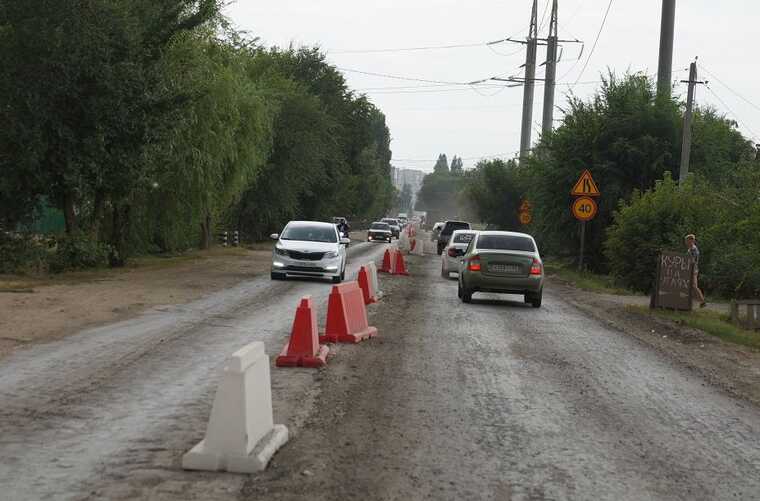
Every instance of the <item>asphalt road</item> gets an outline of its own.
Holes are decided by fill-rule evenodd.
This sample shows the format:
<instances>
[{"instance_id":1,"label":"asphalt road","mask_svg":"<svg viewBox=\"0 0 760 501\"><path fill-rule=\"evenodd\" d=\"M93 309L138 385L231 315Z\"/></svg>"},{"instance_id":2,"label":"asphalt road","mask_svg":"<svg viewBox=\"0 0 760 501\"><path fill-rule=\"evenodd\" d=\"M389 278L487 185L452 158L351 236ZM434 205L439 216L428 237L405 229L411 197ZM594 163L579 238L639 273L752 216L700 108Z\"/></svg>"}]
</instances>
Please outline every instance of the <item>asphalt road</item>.
<instances>
[{"instance_id":1,"label":"asphalt road","mask_svg":"<svg viewBox=\"0 0 760 501\"><path fill-rule=\"evenodd\" d=\"M224 357L251 340L264 340L271 355L279 351L287 335L297 299L311 293L323 311L330 285L307 282L270 283L267 276L191 305L152 313L141 318L17 353L0 366L0 499L131 499L612 499L760 499L760 409L711 386L651 348L584 315L548 287L542 309L532 309L515 297L477 296L470 306L458 302L455 281L440 278L437 257L409 258L412 277L385 277L381 283L387 297L371 308L370 318L381 336L356 346L338 346L326 370L272 370L275 421L289 425L294 436L264 473L253 476L184 472L178 466L182 454L202 437L216 382L216 373ZM354 265L380 257L383 247L363 244L351 248Z\"/></svg>"}]
</instances>

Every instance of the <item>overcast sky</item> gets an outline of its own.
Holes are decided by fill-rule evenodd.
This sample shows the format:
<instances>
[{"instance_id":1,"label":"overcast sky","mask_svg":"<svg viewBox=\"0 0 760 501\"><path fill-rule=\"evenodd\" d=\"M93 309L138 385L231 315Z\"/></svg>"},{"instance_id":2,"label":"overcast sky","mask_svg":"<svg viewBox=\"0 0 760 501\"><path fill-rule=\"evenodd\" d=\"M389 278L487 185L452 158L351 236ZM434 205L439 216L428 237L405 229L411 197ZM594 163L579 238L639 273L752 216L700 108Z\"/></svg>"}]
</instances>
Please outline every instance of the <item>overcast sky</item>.
<instances>
[{"instance_id":1,"label":"overcast sky","mask_svg":"<svg viewBox=\"0 0 760 501\"><path fill-rule=\"evenodd\" d=\"M326 51L330 62L343 69L444 82L469 82L497 75L520 75L525 56L523 46L509 43L433 50L388 50L447 45L479 44L512 36L523 40L527 34L532 0L385 0L381 1L341 0L281 0L277 2L239 0L227 8L227 15L235 24L268 45L318 45ZM476 88L401 80L345 71L350 88L363 92L385 113L392 136L393 165L430 171L440 152L463 157L467 168L473 166L480 157L513 157L519 148L522 87L509 88L481 85ZM686 79L689 62L697 55L701 66L710 73L699 74L700 79L711 80L709 88L697 88L697 103L711 104L741 124L741 130L747 137L757 137L754 131L760 132L760 90L755 50L757 22L760 17L760 2L747 0L677 0L674 80ZM599 75L609 67L620 75L627 70L657 73L661 0L614 0L600 39L585 71L581 74L610 0L559 0L559 38L582 39L586 44L582 60L578 61L579 46L567 44L558 71L557 105L562 106L571 83L581 79L572 91L581 97L590 96L598 86ZM537 85L533 119L539 131L544 89ZM547 3L552 0L539 0L539 21ZM547 36L548 16L539 35ZM685 86L680 83L675 92L685 95ZM539 62L545 58L544 48L539 48ZM537 77L542 78L543 68L538 68Z\"/></svg>"}]
</instances>

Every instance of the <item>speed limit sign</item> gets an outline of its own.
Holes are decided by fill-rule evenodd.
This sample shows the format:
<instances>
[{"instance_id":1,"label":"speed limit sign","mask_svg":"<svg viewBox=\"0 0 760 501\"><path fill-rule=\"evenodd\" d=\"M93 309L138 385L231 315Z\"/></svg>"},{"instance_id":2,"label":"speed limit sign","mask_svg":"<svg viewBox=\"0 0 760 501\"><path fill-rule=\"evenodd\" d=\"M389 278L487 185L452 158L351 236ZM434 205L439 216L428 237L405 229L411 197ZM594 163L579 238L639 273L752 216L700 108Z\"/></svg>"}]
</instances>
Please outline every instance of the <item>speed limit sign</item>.
<instances>
[{"instance_id":1,"label":"speed limit sign","mask_svg":"<svg viewBox=\"0 0 760 501\"><path fill-rule=\"evenodd\" d=\"M572 206L572 213L579 221L588 221L593 219L596 215L598 211L598 207L594 199L584 196L576 199Z\"/></svg>"}]
</instances>

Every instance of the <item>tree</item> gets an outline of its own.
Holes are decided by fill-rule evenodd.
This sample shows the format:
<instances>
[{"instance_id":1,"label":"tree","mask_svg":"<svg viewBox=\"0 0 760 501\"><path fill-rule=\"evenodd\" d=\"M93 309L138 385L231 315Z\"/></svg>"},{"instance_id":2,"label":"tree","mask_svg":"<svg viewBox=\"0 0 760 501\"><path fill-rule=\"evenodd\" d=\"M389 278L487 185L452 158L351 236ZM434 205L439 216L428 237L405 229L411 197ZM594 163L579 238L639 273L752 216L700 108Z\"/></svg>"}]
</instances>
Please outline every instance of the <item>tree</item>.
<instances>
[{"instance_id":1,"label":"tree","mask_svg":"<svg viewBox=\"0 0 760 501\"><path fill-rule=\"evenodd\" d=\"M453 159L452 160L450 169L452 174L457 175L462 175L464 171L463 168L463 162L461 158L455 155Z\"/></svg>"},{"instance_id":2,"label":"tree","mask_svg":"<svg viewBox=\"0 0 760 501\"><path fill-rule=\"evenodd\" d=\"M447 158L446 154L440 154L436 163L434 167L434 173L449 173L449 167Z\"/></svg>"},{"instance_id":3,"label":"tree","mask_svg":"<svg viewBox=\"0 0 760 501\"><path fill-rule=\"evenodd\" d=\"M492 160L485 160L478 163L474 170L466 172L463 189L460 197L462 201L471 203L479 220L504 230L518 230L522 227L518 219L519 208L524 192L517 165L514 161Z\"/></svg>"}]
</instances>

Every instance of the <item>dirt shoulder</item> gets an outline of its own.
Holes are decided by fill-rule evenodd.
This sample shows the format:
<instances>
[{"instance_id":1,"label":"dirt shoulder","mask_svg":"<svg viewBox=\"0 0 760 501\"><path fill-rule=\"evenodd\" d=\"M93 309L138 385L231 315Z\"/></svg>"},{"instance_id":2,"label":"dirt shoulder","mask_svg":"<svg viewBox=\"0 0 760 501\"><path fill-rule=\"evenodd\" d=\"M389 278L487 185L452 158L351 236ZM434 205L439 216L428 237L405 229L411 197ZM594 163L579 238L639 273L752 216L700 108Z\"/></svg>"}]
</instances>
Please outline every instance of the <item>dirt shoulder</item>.
<instances>
[{"instance_id":1,"label":"dirt shoulder","mask_svg":"<svg viewBox=\"0 0 760 501\"><path fill-rule=\"evenodd\" d=\"M637 296L619 296L581 290L555 277L549 277L551 288L559 291L568 302L607 325L630 335L684 366L694 371L711 384L716 385L741 398L760 405L760 351L749 347L726 342L716 337L667 319L647 313L639 307L648 303L645 298Z\"/></svg>"},{"instance_id":2,"label":"dirt shoulder","mask_svg":"<svg viewBox=\"0 0 760 501\"><path fill-rule=\"evenodd\" d=\"M234 248L217 248L207 251L196 251L179 257L163 258L156 257L137 259L126 268L119 270L97 270L40 278L0 276L0 359L20 346L55 339L92 327L130 318L154 307L185 303L268 272L271 262L271 245L265 244L252 249Z\"/></svg>"}]
</instances>

